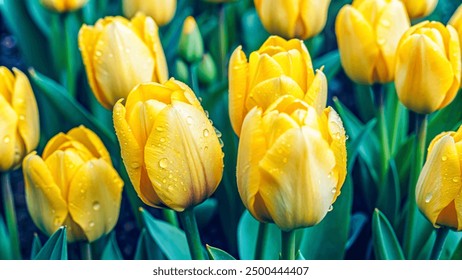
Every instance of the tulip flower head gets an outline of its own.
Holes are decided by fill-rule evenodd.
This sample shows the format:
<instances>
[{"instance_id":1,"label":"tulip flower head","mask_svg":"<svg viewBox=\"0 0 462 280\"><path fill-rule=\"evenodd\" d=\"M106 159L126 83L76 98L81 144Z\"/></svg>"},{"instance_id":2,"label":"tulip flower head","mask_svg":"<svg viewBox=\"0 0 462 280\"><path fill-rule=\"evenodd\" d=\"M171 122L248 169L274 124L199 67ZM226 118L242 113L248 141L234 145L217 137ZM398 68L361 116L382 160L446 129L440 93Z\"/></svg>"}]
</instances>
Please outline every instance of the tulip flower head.
<instances>
[{"instance_id":1,"label":"tulip flower head","mask_svg":"<svg viewBox=\"0 0 462 280\"><path fill-rule=\"evenodd\" d=\"M454 27L458 33L460 46L461 46L461 53L462 51L462 5L460 5L450 19L448 23L450 25ZM460 86L462 87L462 82Z\"/></svg>"},{"instance_id":2,"label":"tulip flower head","mask_svg":"<svg viewBox=\"0 0 462 280\"><path fill-rule=\"evenodd\" d=\"M350 79L357 83L370 85L376 83L385 83L390 82L394 79L395 59L395 55L398 44L401 37L410 26L410 22L404 6L399 0L356 0L350 5L346 5L342 7L337 16L335 24L335 29L341 61L344 70Z\"/></svg>"},{"instance_id":3,"label":"tulip flower head","mask_svg":"<svg viewBox=\"0 0 462 280\"><path fill-rule=\"evenodd\" d=\"M52 234L61 226L67 226L67 237L69 242L85 240L84 241L93 242L113 229L118 219L121 201L123 182L112 165L109 153L100 139L95 133L85 127L81 126L70 130L67 134L59 133L48 142L41 157L34 152L26 156L23 162L23 169L27 207L34 223L42 231L48 235Z\"/></svg>"},{"instance_id":4,"label":"tulip flower head","mask_svg":"<svg viewBox=\"0 0 462 280\"><path fill-rule=\"evenodd\" d=\"M248 61L241 47L236 48L230 59L229 68L229 111L231 123L235 133L239 136L243 120L248 112L254 107L258 106L265 110L270 104L281 96L288 94L300 99L304 99L308 104L314 106L319 113L325 108L327 100L327 80L321 69L314 73L310 55L302 40L294 39L288 41L277 36L270 36L258 50L251 53Z\"/></svg>"},{"instance_id":5,"label":"tulip flower head","mask_svg":"<svg viewBox=\"0 0 462 280\"><path fill-rule=\"evenodd\" d=\"M395 84L398 96L400 100L406 107L415 112L423 114L427 114L443 108L449 104L455 97L459 89L461 76L461 53L459 40L457 32L450 24L446 28L442 23L424 21L410 28L403 36L399 44L397 51L397 59L395 73Z\"/></svg>"},{"instance_id":6,"label":"tulip flower head","mask_svg":"<svg viewBox=\"0 0 462 280\"><path fill-rule=\"evenodd\" d=\"M287 39L298 38L304 40L313 37L319 33L324 29L327 20L327 16L330 0L300 0L254 0L255 7L262 23L266 30L271 34L278 35Z\"/></svg>"},{"instance_id":7,"label":"tulip flower head","mask_svg":"<svg viewBox=\"0 0 462 280\"><path fill-rule=\"evenodd\" d=\"M122 17L106 17L97 21L94 26L83 25L80 30L78 39L79 45L90 86L98 101L105 107L109 109L121 98L125 98L138 83L151 81L164 82L168 79L168 70L164 52L158 34L158 27L152 18L139 14L130 21Z\"/></svg>"},{"instance_id":8,"label":"tulip flower head","mask_svg":"<svg viewBox=\"0 0 462 280\"><path fill-rule=\"evenodd\" d=\"M151 206L169 208L179 212L199 204L213 194L222 178L223 168L223 155L219 139L211 123L191 89L181 82L171 79L164 84L154 83L145 83L135 87L128 97L124 105L121 100L114 106L113 115L115 129L121 147L122 157L130 179L138 195L142 201Z\"/></svg>"},{"instance_id":9,"label":"tulip flower head","mask_svg":"<svg viewBox=\"0 0 462 280\"><path fill-rule=\"evenodd\" d=\"M321 114L305 102L290 95L285 95L274 102L265 111L260 107L255 107L246 115L242 128L238 151L237 170L237 181L239 193L245 206L256 219L263 222L273 222L283 230L289 230L316 225L323 219L340 193L346 174L346 137L342 121L336 112L330 107L323 110Z\"/></svg>"},{"instance_id":10,"label":"tulip flower head","mask_svg":"<svg viewBox=\"0 0 462 280\"><path fill-rule=\"evenodd\" d=\"M417 18L421 18L430 15L435 9L438 3L438 0L401 0L404 4L405 5L410 18L414 19Z\"/></svg>"},{"instance_id":11,"label":"tulip flower head","mask_svg":"<svg viewBox=\"0 0 462 280\"><path fill-rule=\"evenodd\" d=\"M425 164L420 174L416 189L416 198L417 204L420 210L435 227L445 226L458 231L462 231L462 137L462 125L457 131L444 132L435 137L429 145L427 157Z\"/></svg>"},{"instance_id":12,"label":"tulip flower head","mask_svg":"<svg viewBox=\"0 0 462 280\"><path fill-rule=\"evenodd\" d=\"M46 7L51 10L62 13L65 12L76 10L81 8L89 1L87 0L40 0L41 3Z\"/></svg>"},{"instance_id":13,"label":"tulip flower head","mask_svg":"<svg viewBox=\"0 0 462 280\"><path fill-rule=\"evenodd\" d=\"M1 66L0 69L0 172L4 172L18 168L25 156L36 148L38 144L40 133L38 108L31 85L26 75L21 71L13 67L13 73L5 67Z\"/></svg>"},{"instance_id":14,"label":"tulip flower head","mask_svg":"<svg viewBox=\"0 0 462 280\"><path fill-rule=\"evenodd\" d=\"M167 24L171 21L174 16L176 11L177 1L175 0L152 0L148 1L144 0L122 0L123 8L123 12L126 17L130 18L134 16L137 12L141 12L144 14L153 18L158 26L163 26Z\"/></svg>"}]
</instances>

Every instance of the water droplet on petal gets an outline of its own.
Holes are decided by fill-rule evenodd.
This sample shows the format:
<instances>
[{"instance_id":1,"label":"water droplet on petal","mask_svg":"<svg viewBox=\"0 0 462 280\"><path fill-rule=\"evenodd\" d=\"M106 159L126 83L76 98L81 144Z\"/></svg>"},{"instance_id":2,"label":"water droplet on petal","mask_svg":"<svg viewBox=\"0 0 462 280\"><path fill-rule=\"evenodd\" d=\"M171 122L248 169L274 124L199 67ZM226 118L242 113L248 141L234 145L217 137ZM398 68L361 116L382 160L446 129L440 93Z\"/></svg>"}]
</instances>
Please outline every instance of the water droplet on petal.
<instances>
[{"instance_id":1,"label":"water droplet on petal","mask_svg":"<svg viewBox=\"0 0 462 280\"><path fill-rule=\"evenodd\" d=\"M90 227L94 227L95 225L96 224L92 221L90 221L89 226Z\"/></svg>"},{"instance_id":2,"label":"water droplet on petal","mask_svg":"<svg viewBox=\"0 0 462 280\"><path fill-rule=\"evenodd\" d=\"M163 143L167 140L163 137L159 139L161 143Z\"/></svg>"},{"instance_id":3,"label":"water droplet on petal","mask_svg":"<svg viewBox=\"0 0 462 280\"><path fill-rule=\"evenodd\" d=\"M140 166L141 165L137 162L133 162L131 165L132 168L134 169L138 169Z\"/></svg>"},{"instance_id":4,"label":"water droplet on petal","mask_svg":"<svg viewBox=\"0 0 462 280\"><path fill-rule=\"evenodd\" d=\"M59 226L61 223L61 219L59 217L55 217L54 220L54 224L55 226Z\"/></svg>"},{"instance_id":5,"label":"water droplet on petal","mask_svg":"<svg viewBox=\"0 0 462 280\"><path fill-rule=\"evenodd\" d=\"M386 43L386 39L384 38L379 38L377 41L378 44L380 45L384 45Z\"/></svg>"},{"instance_id":6,"label":"water droplet on petal","mask_svg":"<svg viewBox=\"0 0 462 280\"><path fill-rule=\"evenodd\" d=\"M99 57L102 56L102 52L99 50L98 49L95 53L95 56Z\"/></svg>"},{"instance_id":7,"label":"water droplet on petal","mask_svg":"<svg viewBox=\"0 0 462 280\"><path fill-rule=\"evenodd\" d=\"M330 205L328 209L328 212L331 212L333 209L333 205Z\"/></svg>"},{"instance_id":8,"label":"water droplet on petal","mask_svg":"<svg viewBox=\"0 0 462 280\"><path fill-rule=\"evenodd\" d=\"M441 160L444 161L445 161L449 158L446 156L442 156Z\"/></svg>"},{"instance_id":9,"label":"water droplet on petal","mask_svg":"<svg viewBox=\"0 0 462 280\"><path fill-rule=\"evenodd\" d=\"M203 135L204 137L208 137L209 135L209 130L208 129L204 129L203 131Z\"/></svg>"},{"instance_id":10,"label":"water droplet on petal","mask_svg":"<svg viewBox=\"0 0 462 280\"><path fill-rule=\"evenodd\" d=\"M190 116L189 115L186 119L188 125L191 125L193 122L193 118Z\"/></svg>"},{"instance_id":11,"label":"water droplet on petal","mask_svg":"<svg viewBox=\"0 0 462 280\"><path fill-rule=\"evenodd\" d=\"M389 27L391 25L390 21L386 19L382 19L380 22L382 26L387 27Z\"/></svg>"},{"instance_id":12,"label":"water droplet on petal","mask_svg":"<svg viewBox=\"0 0 462 280\"><path fill-rule=\"evenodd\" d=\"M23 121L24 119L25 121L25 116L23 115L19 115L19 120Z\"/></svg>"},{"instance_id":13,"label":"water droplet on petal","mask_svg":"<svg viewBox=\"0 0 462 280\"><path fill-rule=\"evenodd\" d=\"M460 177L455 177L451 180L455 183L461 182L460 181Z\"/></svg>"},{"instance_id":14,"label":"water droplet on petal","mask_svg":"<svg viewBox=\"0 0 462 280\"><path fill-rule=\"evenodd\" d=\"M434 194L430 193L426 195L425 199L425 203L429 203L431 200L433 195Z\"/></svg>"},{"instance_id":15,"label":"water droplet on petal","mask_svg":"<svg viewBox=\"0 0 462 280\"><path fill-rule=\"evenodd\" d=\"M94 201L93 204L93 210L98 211L99 210L101 206L99 202L98 201Z\"/></svg>"},{"instance_id":16,"label":"water droplet on petal","mask_svg":"<svg viewBox=\"0 0 462 280\"><path fill-rule=\"evenodd\" d=\"M160 132L165 130L164 129L164 128L160 126L158 126L157 125L156 130Z\"/></svg>"},{"instance_id":17,"label":"water droplet on petal","mask_svg":"<svg viewBox=\"0 0 462 280\"><path fill-rule=\"evenodd\" d=\"M337 191L337 188L335 187L333 187L331 191L334 195Z\"/></svg>"},{"instance_id":18,"label":"water droplet on petal","mask_svg":"<svg viewBox=\"0 0 462 280\"><path fill-rule=\"evenodd\" d=\"M159 160L159 167L164 168L166 168L168 166L168 162L167 158L161 158L163 159Z\"/></svg>"},{"instance_id":19,"label":"water droplet on petal","mask_svg":"<svg viewBox=\"0 0 462 280\"><path fill-rule=\"evenodd\" d=\"M4 137L3 140L4 143L8 143L12 140L11 139L8 135Z\"/></svg>"}]
</instances>

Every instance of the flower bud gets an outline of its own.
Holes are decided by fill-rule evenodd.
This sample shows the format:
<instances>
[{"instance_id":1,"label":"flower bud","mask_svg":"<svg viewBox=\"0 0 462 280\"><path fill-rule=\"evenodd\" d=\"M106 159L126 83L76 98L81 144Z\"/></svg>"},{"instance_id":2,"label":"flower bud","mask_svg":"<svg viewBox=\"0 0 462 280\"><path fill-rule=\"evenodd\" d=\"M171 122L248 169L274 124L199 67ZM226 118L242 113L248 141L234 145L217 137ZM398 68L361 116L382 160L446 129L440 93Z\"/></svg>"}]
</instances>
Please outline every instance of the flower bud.
<instances>
[{"instance_id":1,"label":"flower bud","mask_svg":"<svg viewBox=\"0 0 462 280\"><path fill-rule=\"evenodd\" d=\"M150 1L142 0L122 0L123 8L123 12L126 17L130 18L134 16L137 12L141 12L147 16L149 16L153 18L158 26L163 26L167 24L171 21L174 16L176 11L177 1L175 0L148 0Z\"/></svg>"},{"instance_id":2,"label":"flower bud","mask_svg":"<svg viewBox=\"0 0 462 280\"><path fill-rule=\"evenodd\" d=\"M158 35L158 28L153 19L139 14L130 21L122 17L106 17L97 21L94 26L83 25L80 30L78 41L90 86L98 101L107 109L111 109L115 102L121 98L125 98L132 89L139 83L152 81L165 82L168 78L168 72L166 60L160 39Z\"/></svg>"},{"instance_id":3,"label":"flower bud","mask_svg":"<svg viewBox=\"0 0 462 280\"><path fill-rule=\"evenodd\" d=\"M25 157L23 164L23 169L27 207L35 225L47 235L51 235L61 226L67 226L67 238L69 242L82 241L92 242L109 233L117 223L121 202L123 182L112 165L109 153L100 139L95 133L85 127L81 126L70 130L67 134L59 133L48 142L41 157L34 152Z\"/></svg>"},{"instance_id":4,"label":"flower bud","mask_svg":"<svg viewBox=\"0 0 462 280\"><path fill-rule=\"evenodd\" d=\"M447 106L455 97L459 89L461 76L461 53L458 35L455 29L449 25L446 28L442 23L424 21L410 28L403 36L398 47L395 74L395 84L398 96L400 100L406 107L415 112L423 114L428 114Z\"/></svg>"},{"instance_id":5,"label":"flower bud","mask_svg":"<svg viewBox=\"0 0 462 280\"><path fill-rule=\"evenodd\" d=\"M188 16L185 20L183 26L182 33L180 37L179 48L179 53L182 58L187 62L192 63L200 61L203 55L204 51L203 40L199 29L195 20L193 16Z\"/></svg>"},{"instance_id":6,"label":"flower bud","mask_svg":"<svg viewBox=\"0 0 462 280\"><path fill-rule=\"evenodd\" d=\"M222 178L223 168L223 155L219 139L209 119L191 89L181 82L171 79L164 84L152 83L145 83L135 87L126 100L124 105L121 100L115 105L113 113L114 126L121 148L123 161L131 181L138 195L142 201L151 206L169 208L180 212L201 203L213 194Z\"/></svg>"},{"instance_id":7,"label":"flower bud","mask_svg":"<svg viewBox=\"0 0 462 280\"><path fill-rule=\"evenodd\" d=\"M438 0L401 0L404 4L411 19L420 18L430 15L434 10L438 4Z\"/></svg>"},{"instance_id":8,"label":"flower bud","mask_svg":"<svg viewBox=\"0 0 462 280\"><path fill-rule=\"evenodd\" d=\"M458 231L462 230L462 169L461 165L462 161L462 127L460 127L457 132L444 132L435 137L431 142L428 149L427 159L420 174L416 188L416 201L420 210L435 227L446 226Z\"/></svg>"},{"instance_id":9,"label":"flower bud","mask_svg":"<svg viewBox=\"0 0 462 280\"><path fill-rule=\"evenodd\" d=\"M87 0L40 0L41 4L45 6L47 8L56 12L60 12L61 13L76 10L81 8L89 1Z\"/></svg>"},{"instance_id":10,"label":"flower bud","mask_svg":"<svg viewBox=\"0 0 462 280\"><path fill-rule=\"evenodd\" d=\"M212 57L209 53L206 53L202 58L197 70L198 72L198 78L201 83L206 84L210 84L216 79L217 75L217 70L216 65Z\"/></svg>"},{"instance_id":11,"label":"flower bud","mask_svg":"<svg viewBox=\"0 0 462 280\"><path fill-rule=\"evenodd\" d=\"M36 100L30 83L26 75L18 69L14 68L12 72L2 65L0 68L0 172L4 172L18 168L25 156L36 148L38 144L40 135L39 120L39 115Z\"/></svg>"}]
</instances>

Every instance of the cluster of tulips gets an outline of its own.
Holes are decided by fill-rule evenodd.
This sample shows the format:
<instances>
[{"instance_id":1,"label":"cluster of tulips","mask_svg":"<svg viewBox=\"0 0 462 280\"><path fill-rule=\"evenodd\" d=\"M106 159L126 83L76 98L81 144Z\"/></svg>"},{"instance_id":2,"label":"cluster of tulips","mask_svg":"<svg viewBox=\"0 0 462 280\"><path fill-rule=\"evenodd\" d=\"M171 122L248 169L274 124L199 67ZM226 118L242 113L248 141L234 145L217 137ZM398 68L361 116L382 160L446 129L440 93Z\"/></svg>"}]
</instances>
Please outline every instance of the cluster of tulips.
<instances>
[{"instance_id":1,"label":"cluster of tulips","mask_svg":"<svg viewBox=\"0 0 462 280\"><path fill-rule=\"evenodd\" d=\"M209 245L205 256L196 220L196 208L215 196L218 188L226 188L225 202L232 200L231 192L236 191L243 205L260 227L255 247L255 258L261 258L269 224L274 224L281 233L276 255L282 259L304 259L299 249L305 228L315 229L331 214L347 185L348 212L352 209L352 189L357 190L358 173L365 172L372 178L369 189L376 188L379 193L371 202L374 252L376 258L439 258L450 229L456 244L449 249L455 256L462 253L458 231L462 230L462 127L458 128L462 120L449 120L453 126L428 141L429 120L438 112L454 103L461 84L462 5L446 24L425 19L437 8L438 0L358 0L342 4L334 16L327 13L335 1L306 0L204 1L207 7L218 7L218 38L213 51L203 40L199 26L208 26L187 9L188 1L160 0L145 1L125 0L120 2L122 15L106 15L78 25L74 38L61 39L74 15L88 15L98 4L92 0L40 0L35 6L63 22L64 29L49 36L55 61L48 62L60 70L55 82L30 68L29 73L34 82L32 87L27 74L16 68L0 67L0 168L5 219L13 258L20 258L20 245L9 174L21 169L28 212L36 227L46 236L53 236L64 229L66 242L92 244L109 235L117 224L123 196L127 195L134 211L147 205L161 212L168 226L184 233L189 248L182 248L194 259L234 258L230 254ZM371 116L364 118L364 126L328 89L332 63L313 63L315 40L324 30L329 15L333 18L338 56L332 56L342 68L349 82L366 91L357 99L362 107L369 98ZM228 8L239 3L255 9L259 24L268 32L262 43L252 50L231 42L222 21ZM67 95L53 100L69 100L79 113L88 109L79 103L79 88L88 86L99 109L87 114L86 120L67 130L40 135L50 122L60 121L47 110L65 112L69 103L35 101L45 86L52 93L59 87ZM167 41L174 52L168 49L166 39L176 32L163 32L179 14L183 15L176 40ZM223 108L207 90L218 84L218 97L226 102ZM4 0L2 12L5 18L15 4L10 0ZM403 124L403 115L416 121L414 130ZM407 187L386 188L403 178ZM419 255L422 244L432 249L429 255ZM79 79L76 60L81 63L85 79ZM213 122L216 110L227 121ZM224 186L223 179L229 175L234 184ZM160 245L166 257L177 256ZM407 165L395 163L403 156L407 158ZM110 122L99 121L96 112L102 112L103 118ZM232 208L223 210L240 214L242 210ZM37 250L36 258L44 257L44 251ZM149 231L153 240L159 243L155 232ZM377 152L369 155L368 144ZM382 205L395 206L390 212ZM60 48L65 48L64 55L58 55Z\"/></svg>"}]
</instances>

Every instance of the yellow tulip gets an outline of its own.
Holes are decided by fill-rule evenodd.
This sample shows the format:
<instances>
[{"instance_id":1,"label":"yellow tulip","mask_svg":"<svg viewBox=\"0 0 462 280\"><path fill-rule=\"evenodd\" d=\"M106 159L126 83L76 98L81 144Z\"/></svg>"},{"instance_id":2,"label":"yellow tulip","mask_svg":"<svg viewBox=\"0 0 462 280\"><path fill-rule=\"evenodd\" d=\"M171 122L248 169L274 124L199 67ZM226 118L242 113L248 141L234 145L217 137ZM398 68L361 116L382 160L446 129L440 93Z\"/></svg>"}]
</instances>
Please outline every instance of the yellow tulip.
<instances>
[{"instance_id":1,"label":"yellow tulip","mask_svg":"<svg viewBox=\"0 0 462 280\"><path fill-rule=\"evenodd\" d=\"M82 8L88 1L89 0L40 0L41 3L47 8L60 13L71 11Z\"/></svg>"},{"instance_id":2,"label":"yellow tulip","mask_svg":"<svg viewBox=\"0 0 462 280\"><path fill-rule=\"evenodd\" d=\"M123 12L126 17L130 18L134 16L137 12L141 12L146 15L152 17L155 21L157 25L162 26L166 25L171 21L174 16L176 11L177 1L175 0L152 0L148 1L144 0L123 0Z\"/></svg>"},{"instance_id":3,"label":"yellow tulip","mask_svg":"<svg viewBox=\"0 0 462 280\"><path fill-rule=\"evenodd\" d=\"M455 97L459 88L461 76L461 51L457 31L451 26L445 27L442 23L424 21L410 28L403 36L399 44L397 51L397 57L395 77L395 84L399 99L406 107L415 112L425 114L431 113L444 107L450 103Z\"/></svg>"},{"instance_id":4,"label":"yellow tulip","mask_svg":"<svg viewBox=\"0 0 462 280\"><path fill-rule=\"evenodd\" d=\"M13 68L13 73L5 67L1 66L0 69L0 172L4 172L19 167L24 157L38 146L40 131L38 109L34 94L27 76L20 70Z\"/></svg>"},{"instance_id":5,"label":"yellow tulip","mask_svg":"<svg viewBox=\"0 0 462 280\"><path fill-rule=\"evenodd\" d=\"M355 0L352 5L346 5L342 7L337 16L335 24L335 29L341 61L344 70L351 80L361 84L386 83L392 81L394 77L395 61L395 55L398 44L401 37L410 26L410 22L403 4L397 0Z\"/></svg>"},{"instance_id":6,"label":"yellow tulip","mask_svg":"<svg viewBox=\"0 0 462 280\"><path fill-rule=\"evenodd\" d=\"M249 112L244 121L239 142L237 166L237 181L239 193L245 206L256 219L263 222L273 222L284 230L289 230L316 225L323 219L340 193L346 174L346 137L342 121L336 112L330 107L323 110L321 114L317 113L315 109L303 101L292 96L287 95L278 99L266 111L259 107L255 107Z\"/></svg>"},{"instance_id":7,"label":"yellow tulip","mask_svg":"<svg viewBox=\"0 0 462 280\"><path fill-rule=\"evenodd\" d=\"M414 19L415 18L419 18L427 16L433 12L437 5L438 1L439 0L401 0L404 4L410 17L410 18Z\"/></svg>"},{"instance_id":8,"label":"yellow tulip","mask_svg":"<svg viewBox=\"0 0 462 280\"><path fill-rule=\"evenodd\" d=\"M416 198L417 204L420 210L435 227L446 226L458 231L462 230L462 125L457 131L444 132L435 137L429 145L427 158L424 166L420 174L416 189Z\"/></svg>"},{"instance_id":9,"label":"yellow tulip","mask_svg":"<svg viewBox=\"0 0 462 280\"><path fill-rule=\"evenodd\" d=\"M250 53L249 62L241 47L236 48L230 59L229 66L229 111L231 123L235 133L239 136L243 120L248 112L255 106L259 106L264 110L281 95L289 94L306 101L320 112L325 108L327 99L327 79L320 69L314 74L311 58L303 42L297 39L287 41L277 36L270 36L259 50Z\"/></svg>"},{"instance_id":10,"label":"yellow tulip","mask_svg":"<svg viewBox=\"0 0 462 280\"><path fill-rule=\"evenodd\" d=\"M267 31L272 34L281 36L288 39L297 38L304 40L313 37L322 31L325 27L330 0L300 0L254 0L255 7L258 13L260 20Z\"/></svg>"},{"instance_id":11,"label":"yellow tulip","mask_svg":"<svg viewBox=\"0 0 462 280\"><path fill-rule=\"evenodd\" d=\"M158 34L158 27L152 18L139 14L130 21L122 17L106 17L97 21L94 26L82 25L79 34L78 41L90 86L98 101L105 107L109 109L121 98L125 98L136 85L142 82L165 82L168 78L168 70L165 55Z\"/></svg>"},{"instance_id":12,"label":"yellow tulip","mask_svg":"<svg viewBox=\"0 0 462 280\"><path fill-rule=\"evenodd\" d=\"M461 48L461 53L462 51L462 5L460 5L456 11L454 13L450 19L448 23L450 25L454 27L457 31L458 32L459 40ZM462 86L462 82L460 86L461 88Z\"/></svg>"},{"instance_id":13,"label":"yellow tulip","mask_svg":"<svg viewBox=\"0 0 462 280\"><path fill-rule=\"evenodd\" d=\"M134 88L123 105L121 99L114 107L113 114L114 126L121 148L123 161L131 181L139 197L148 205L155 207L166 207L180 212L201 203L213 194L222 178L223 168L223 155L219 140L211 123L191 89L181 82L171 79L164 84L152 83L144 83Z\"/></svg>"},{"instance_id":14,"label":"yellow tulip","mask_svg":"<svg viewBox=\"0 0 462 280\"><path fill-rule=\"evenodd\" d=\"M110 232L117 223L121 201L123 182L112 165L109 153L98 136L87 128L81 126L70 130L67 134L59 133L48 142L41 157L34 152L26 156L23 162L23 169L27 207L35 225L46 234L50 235L62 226L67 226L68 242L85 240L91 242Z\"/></svg>"}]
</instances>

